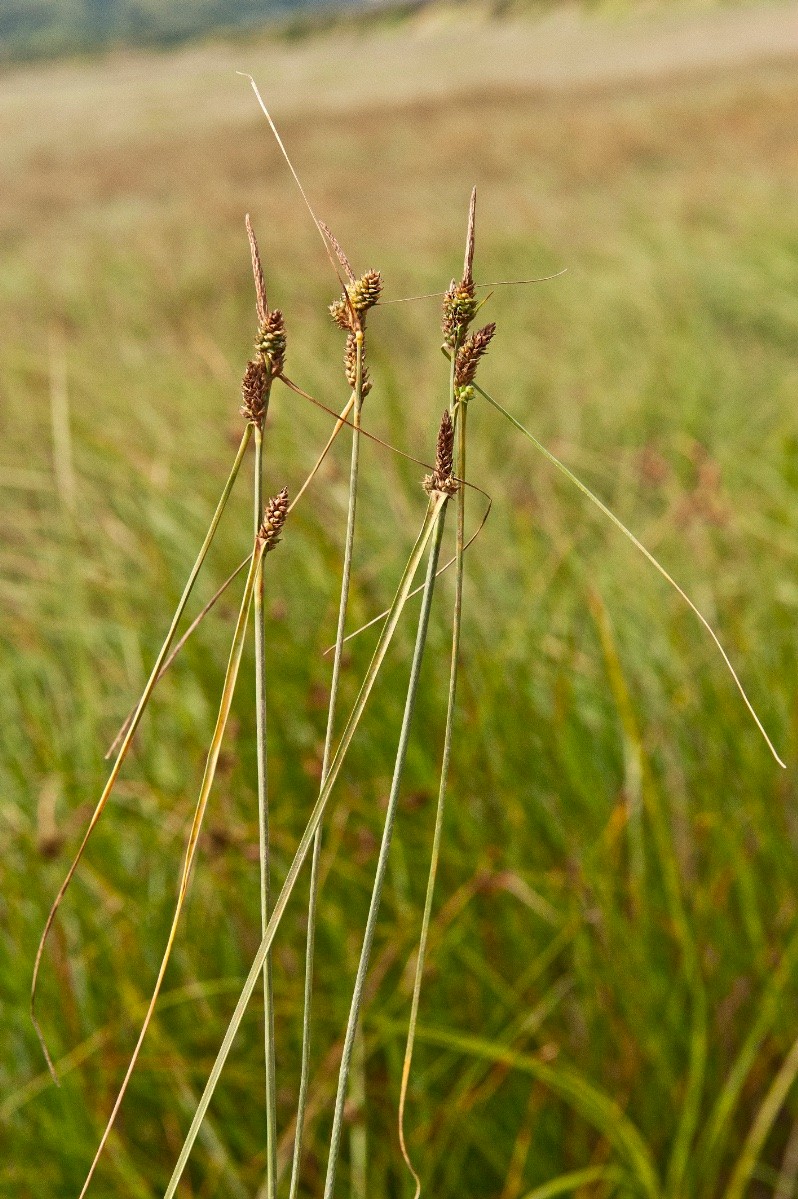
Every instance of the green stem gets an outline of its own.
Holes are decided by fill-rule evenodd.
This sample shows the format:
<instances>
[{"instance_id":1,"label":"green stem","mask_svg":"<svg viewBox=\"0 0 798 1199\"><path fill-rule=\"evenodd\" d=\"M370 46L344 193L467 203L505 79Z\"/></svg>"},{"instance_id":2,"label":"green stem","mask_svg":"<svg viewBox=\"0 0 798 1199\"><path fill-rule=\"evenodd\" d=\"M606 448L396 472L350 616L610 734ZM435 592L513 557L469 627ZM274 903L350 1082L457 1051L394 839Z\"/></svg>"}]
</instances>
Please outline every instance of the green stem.
<instances>
[{"instance_id":1,"label":"green stem","mask_svg":"<svg viewBox=\"0 0 798 1199\"><path fill-rule=\"evenodd\" d=\"M270 865L266 686L264 602L262 560L255 578L254 593L256 725L261 933L266 933L270 904ZM265 958L263 970L267 1164L266 1177L267 1199L276 1199L276 1093L274 1031L274 1012L271 953ZM263 428L268 410L269 390L264 395L264 409L261 424L255 427L254 523L254 533L256 538L263 522Z\"/></svg>"},{"instance_id":2,"label":"green stem","mask_svg":"<svg viewBox=\"0 0 798 1199\"><path fill-rule=\"evenodd\" d=\"M51 907L40 940L35 959L31 988L30 1013L49 1068L54 1080L58 1081L41 1029L35 1014L35 998L39 971L44 948L58 909L74 875L92 832L98 822L115 784L131 743L155 686L192 590L220 521L234 484L249 442L251 427L247 425L242 436L238 451L210 525L188 578L168 631L143 692L139 700L121 744L109 776L77 852Z\"/></svg>"},{"instance_id":3,"label":"green stem","mask_svg":"<svg viewBox=\"0 0 798 1199\"><path fill-rule=\"evenodd\" d=\"M361 408L363 400L362 389L362 338L358 338L351 455L347 522L335 649L331 681L321 780L322 790L329 774L348 605L355 527L359 465ZM322 828L320 823L313 840L309 894L303 1005L303 1029L299 1093L297 1106L296 1125L289 1193L289 1199L296 1199L298 1189L305 1116L310 1073L310 1051L312 1027L312 999Z\"/></svg>"},{"instance_id":4,"label":"green stem","mask_svg":"<svg viewBox=\"0 0 798 1199\"><path fill-rule=\"evenodd\" d=\"M419 1197L421 1190L421 1180L411 1162L405 1141L404 1115L414 1047L420 996L440 851L445 803L450 765L459 658L462 614L464 529L465 520L466 434L467 403L452 405L455 416L459 411L457 476L462 481L458 493L457 516L455 597L453 617L449 685L443 751L430 864L415 973L399 1100L398 1127L400 1146L406 1164L415 1182L415 1199Z\"/></svg>"},{"instance_id":5,"label":"green stem","mask_svg":"<svg viewBox=\"0 0 798 1199\"><path fill-rule=\"evenodd\" d=\"M405 569L363 683L330 766L329 774L313 809L270 917L266 933L261 942L241 992L165 1193L163 1199L173 1199L182 1176L203 1119L210 1103L265 961L322 817L334 785L389 647L408 597L421 559L432 534L438 514L446 498L439 497L430 503L422 526Z\"/></svg>"},{"instance_id":6,"label":"green stem","mask_svg":"<svg viewBox=\"0 0 798 1199\"><path fill-rule=\"evenodd\" d=\"M409 739L427 633L438 559L444 526L446 505L445 502L436 520L434 539L430 552L417 634L395 764L370 905L350 1009L339 1073L324 1192L324 1199L332 1199L343 1118L344 1105L351 1060L382 891Z\"/></svg>"}]
</instances>

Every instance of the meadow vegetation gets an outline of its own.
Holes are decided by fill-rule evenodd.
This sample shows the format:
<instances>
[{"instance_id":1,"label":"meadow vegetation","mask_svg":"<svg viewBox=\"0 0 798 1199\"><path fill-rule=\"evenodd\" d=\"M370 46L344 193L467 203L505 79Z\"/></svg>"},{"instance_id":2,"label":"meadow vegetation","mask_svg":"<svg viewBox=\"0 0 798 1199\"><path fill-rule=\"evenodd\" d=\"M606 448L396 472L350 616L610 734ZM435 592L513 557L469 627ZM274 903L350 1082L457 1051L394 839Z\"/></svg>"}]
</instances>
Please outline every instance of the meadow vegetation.
<instances>
[{"instance_id":1,"label":"meadow vegetation","mask_svg":"<svg viewBox=\"0 0 798 1199\"><path fill-rule=\"evenodd\" d=\"M479 397L469 405L469 475L494 498L489 522L466 556L462 659L449 799L406 1120L408 1144L428 1195L521 1198L561 1176L582 1195L792 1196L798 1174L798 833L795 774L776 767L702 628L637 553ZM244 212L258 229L270 302L285 312L291 377L337 412L349 395L327 306L341 290L244 80L217 78L198 112L168 61L137 57L119 68L163 97L137 118L97 102L92 65L71 69L69 103L58 110L58 67L20 85L52 100L52 123L29 120L9 85L0 95L0 430L2 653L0 657L0 989L4 1027L0 1074L0 1181L13 1197L78 1194L131 1052L168 932L187 826L212 729L239 595L221 601L159 686L121 780L58 917L43 970L38 1009L63 1080L53 1087L27 1014L31 966L45 916L107 775L102 755L147 677L240 440L239 386L256 327ZM415 456L429 459L448 388L436 299L390 302L443 290L460 269L467 196L479 187L478 282L569 272L551 283L494 289L489 311L499 328L480 381L611 505L711 616L788 765L798 748L795 682L798 266L794 71L776 64L734 73L555 94L493 90L369 107L366 86L347 109L282 112L281 128L316 206L359 269L381 269L384 301L370 315L365 428ZM94 1185L96 1195L161 1196L260 936L253 656L246 654L188 903L158 1010ZM394 1197L414 1193L397 1145L396 1112L445 721L452 577L439 580L355 1061L362 1099L348 1105L338 1191ZM319 789L347 498L348 454L342 438L287 527L266 590L273 873L278 888ZM314 1045L301 1194L320 1195L342 1037L364 927L413 644L418 600L401 626L330 804L321 854ZM184 1195L254 1195L265 1178L262 999L257 990L185 1177ZM426 507L418 466L364 441L350 614L352 628L386 608ZM279 1179L290 1169L300 1047L307 876L303 875L274 947ZM297 491L331 429L331 417L275 383L266 435L267 492ZM240 480L194 599L194 612L251 548L251 498ZM347 645L341 707L348 712L376 641L373 629ZM468 496L471 529L484 506Z\"/></svg>"}]
</instances>

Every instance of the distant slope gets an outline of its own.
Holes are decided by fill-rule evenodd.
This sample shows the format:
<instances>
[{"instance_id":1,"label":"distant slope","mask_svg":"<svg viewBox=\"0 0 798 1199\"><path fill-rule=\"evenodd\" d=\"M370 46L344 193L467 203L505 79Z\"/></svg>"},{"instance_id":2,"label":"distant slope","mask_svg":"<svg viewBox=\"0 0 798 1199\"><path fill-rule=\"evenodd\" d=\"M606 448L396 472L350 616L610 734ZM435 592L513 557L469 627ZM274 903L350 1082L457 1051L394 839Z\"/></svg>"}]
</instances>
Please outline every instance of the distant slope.
<instances>
[{"instance_id":1,"label":"distant slope","mask_svg":"<svg viewBox=\"0 0 798 1199\"><path fill-rule=\"evenodd\" d=\"M47 57L101 48L105 46L175 44L217 30L231 30L261 25L295 11L307 11L321 6L336 7L357 4L359 0L167 0L5 0L0 3L0 59Z\"/></svg>"}]
</instances>

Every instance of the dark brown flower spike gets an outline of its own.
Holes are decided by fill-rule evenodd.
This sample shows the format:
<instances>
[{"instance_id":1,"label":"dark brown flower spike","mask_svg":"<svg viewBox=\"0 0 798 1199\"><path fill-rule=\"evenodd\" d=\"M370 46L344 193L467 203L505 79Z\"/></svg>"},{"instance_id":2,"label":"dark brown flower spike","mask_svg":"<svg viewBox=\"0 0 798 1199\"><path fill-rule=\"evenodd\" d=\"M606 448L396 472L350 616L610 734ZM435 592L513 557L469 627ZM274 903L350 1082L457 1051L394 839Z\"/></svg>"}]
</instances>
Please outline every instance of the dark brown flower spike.
<instances>
[{"instance_id":1,"label":"dark brown flower spike","mask_svg":"<svg viewBox=\"0 0 798 1199\"><path fill-rule=\"evenodd\" d=\"M457 351L455 363L455 384L459 389L469 386L474 380L479 362L486 352L495 333L496 329L495 323L490 323L467 338Z\"/></svg>"},{"instance_id":2,"label":"dark brown flower spike","mask_svg":"<svg viewBox=\"0 0 798 1199\"><path fill-rule=\"evenodd\" d=\"M248 362L242 382L242 403L240 411L242 415L248 423L259 426L262 422L264 413L266 389L269 377L266 365L260 357Z\"/></svg>"},{"instance_id":3,"label":"dark brown flower spike","mask_svg":"<svg viewBox=\"0 0 798 1199\"><path fill-rule=\"evenodd\" d=\"M459 485L453 474L454 427L449 411L445 410L443 414L437 439L435 469L431 475L426 476L423 485L426 491L431 494L436 493L451 496L457 492Z\"/></svg>"},{"instance_id":4,"label":"dark brown flower spike","mask_svg":"<svg viewBox=\"0 0 798 1199\"><path fill-rule=\"evenodd\" d=\"M267 504L258 537L259 542L264 545L264 554L274 549L280 540L280 533L285 522L289 510L288 491L285 486L278 494L270 499Z\"/></svg>"}]
</instances>

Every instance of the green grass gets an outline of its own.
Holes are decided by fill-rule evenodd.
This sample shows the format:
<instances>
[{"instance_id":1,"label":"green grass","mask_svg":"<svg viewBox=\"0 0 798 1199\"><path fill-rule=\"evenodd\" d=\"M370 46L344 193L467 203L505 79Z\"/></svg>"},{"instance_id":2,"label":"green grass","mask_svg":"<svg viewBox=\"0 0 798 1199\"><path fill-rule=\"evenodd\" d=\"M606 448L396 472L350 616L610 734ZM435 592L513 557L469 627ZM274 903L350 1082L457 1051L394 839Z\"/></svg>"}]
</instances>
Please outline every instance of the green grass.
<instances>
[{"instance_id":1,"label":"green grass","mask_svg":"<svg viewBox=\"0 0 798 1199\"><path fill-rule=\"evenodd\" d=\"M186 830L218 701L238 592L198 634L157 692L129 763L61 913L43 970L39 1012L56 1055L87 1047L59 1090L50 1085L26 1009L32 959L47 910L106 775L102 754L147 676L226 474L240 432L237 389L255 327L243 213L254 213L272 302L287 313L290 375L335 409L348 395L325 306L339 290L255 109L240 118L238 82L215 84L213 121L196 124L162 74L170 124L93 130L91 102L49 136L7 115L0 285L0 486L5 507L0 552L0 858L3 864L0 957L0 1180L12 1196L77 1194L123 1072L168 931ZM583 1193L631 1192L630 1170L666 1177L684 1110L691 1046L707 1046L681 1195L721 1195L768 1089L797 1034L794 958L776 973L798 927L795 774L776 769L706 636L652 570L489 407L471 404L469 474L494 496L489 525L466 557L463 654L450 790L406 1128L428 1195L515 1198L563 1173L607 1166L610 1181L582 1180ZM477 277L485 281L569 269L556 283L497 291L489 307L500 328L479 379L618 512L712 618L779 749L794 762L798 448L798 202L794 190L796 87L785 71L764 68L749 75L570 97L483 96L281 123L315 203L356 265L382 268L389 298L443 289L459 270L469 186L479 185ZM260 937L252 652L246 655L187 910L155 1022L94 1188L96 1194L161 1195ZM269 564L270 781L275 884L279 887L318 789L346 500L345 438ZM396 1109L444 726L452 579L438 590L373 960L365 1033L369 1195L412 1195L397 1144ZM417 608L410 605L326 818L314 1019L314 1073L303 1194L319 1194L337 1067L395 749ZM364 406L365 427L426 458L448 393L435 300L378 309L368 327L374 387ZM254 1194L265 1173L260 999L254 998L188 1173L187 1196ZM419 469L364 442L351 621L366 620L387 605L425 507ZM274 946L279 1125L285 1131L297 1095L306 874ZM276 388L267 439L267 490L298 487L330 427L323 414ZM65 338L77 503L72 516L54 485L48 374L52 329ZM250 496L242 478L195 600L198 606L250 548ZM751 1195L773 1190L798 1114L798 1095L789 1092L756 1165ZM739 1051L759 1027L726 1132L710 1154L707 1128ZM375 640L374 630L352 643L340 704L348 711ZM48 857L46 809L52 801L62 849ZM237 117L225 123L226 88Z\"/></svg>"}]
</instances>

